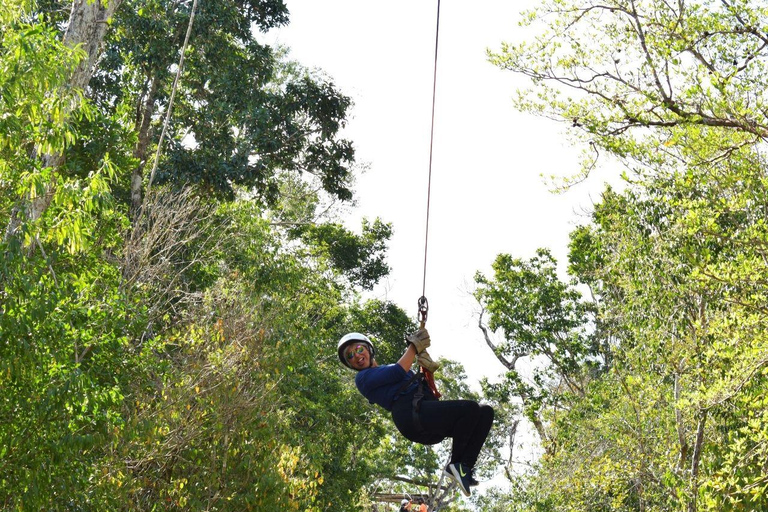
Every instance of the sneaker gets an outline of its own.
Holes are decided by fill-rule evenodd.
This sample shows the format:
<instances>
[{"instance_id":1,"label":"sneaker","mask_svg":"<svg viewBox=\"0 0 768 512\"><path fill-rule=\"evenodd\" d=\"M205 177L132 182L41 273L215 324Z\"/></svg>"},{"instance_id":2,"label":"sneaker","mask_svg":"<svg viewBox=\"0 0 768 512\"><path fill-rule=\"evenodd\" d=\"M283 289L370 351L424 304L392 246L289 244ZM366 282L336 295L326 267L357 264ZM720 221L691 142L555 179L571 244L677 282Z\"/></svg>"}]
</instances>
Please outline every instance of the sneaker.
<instances>
[{"instance_id":1,"label":"sneaker","mask_svg":"<svg viewBox=\"0 0 768 512\"><path fill-rule=\"evenodd\" d=\"M471 470L469 474L469 486L472 487L477 486L481 483L479 481L475 479L474 474L474 470ZM447 465L443 472L444 476L451 479L455 479L452 473L449 469Z\"/></svg>"},{"instance_id":2,"label":"sneaker","mask_svg":"<svg viewBox=\"0 0 768 512\"><path fill-rule=\"evenodd\" d=\"M445 473L454 480L465 496L469 497L471 494L470 487L472 478L471 471L469 468L461 463L451 463L446 468Z\"/></svg>"},{"instance_id":3,"label":"sneaker","mask_svg":"<svg viewBox=\"0 0 768 512\"><path fill-rule=\"evenodd\" d=\"M469 471L469 486L472 487L477 486L481 483L479 481L475 479L474 474L474 470ZM443 472L444 476L448 478L454 479L454 477L452 473L449 469L447 465Z\"/></svg>"}]
</instances>

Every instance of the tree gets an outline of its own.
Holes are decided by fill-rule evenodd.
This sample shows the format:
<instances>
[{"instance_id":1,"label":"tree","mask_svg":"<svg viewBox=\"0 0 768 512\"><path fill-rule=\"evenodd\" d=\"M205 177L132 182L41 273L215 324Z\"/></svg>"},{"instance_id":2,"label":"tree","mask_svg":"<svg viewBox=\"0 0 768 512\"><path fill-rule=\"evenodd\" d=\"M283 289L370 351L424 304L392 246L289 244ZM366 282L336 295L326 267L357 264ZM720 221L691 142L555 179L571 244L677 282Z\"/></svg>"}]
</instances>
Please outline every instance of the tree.
<instances>
[{"instance_id":1,"label":"tree","mask_svg":"<svg viewBox=\"0 0 768 512\"><path fill-rule=\"evenodd\" d=\"M590 344L586 331L587 321L586 315L587 310L575 288L560 281L556 273L556 262L547 250L539 250L533 259L525 261L503 254L498 256L493 264L494 276L490 279L479 273L474 277L477 284L475 296L483 309L478 324L484 335L486 342L507 371L504 381L497 385L486 385L499 400L507 403L516 399L522 402L525 415L534 425L546 450L551 450L550 435L542 418L546 412L560 407L558 403L567 395L583 396L588 379L587 357L600 355ZM490 335L494 331L501 331L504 340L496 344ZM527 379L521 366L533 367L531 376ZM485 311L490 314L487 326L482 322Z\"/></svg>"},{"instance_id":2,"label":"tree","mask_svg":"<svg viewBox=\"0 0 768 512\"><path fill-rule=\"evenodd\" d=\"M385 275L389 273L389 268L385 261L385 254L386 244L392 233L391 225L384 223L378 218L372 223L365 218L362 223L362 234L358 236L339 224L333 223L327 223L305 226L302 230L302 238L312 246L317 247L319 251L327 252L327 256L337 270L347 274L352 283L369 290Z\"/></svg>"},{"instance_id":3,"label":"tree","mask_svg":"<svg viewBox=\"0 0 768 512\"><path fill-rule=\"evenodd\" d=\"M768 124L763 106L766 36L760 28L767 22L762 7L747 1L702 2L686 0L671 4L656 2L568 0L564 2L544 2L529 13L524 24L532 26L543 25L532 41L514 45L505 43L498 52L489 52L489 60L498 66L531 77L538 94L522 94L517 105L522 109L556 119L570 126L582 140L591 144L596 153L602 149L617 157L656 167L666 162L671 166L698 156L700 163L716 162L738 148L759 143L765 137ZM593 164L590 157L583 171L587 173Z\"/></svg>"},{"instance_id":4,"label":"tree","mask_svg":"<svg viewBox=\"0 0 768 512\"><path fill-rule=\"evenodd\" d=\"M132 79L140 75L125 58L149 54L116 54L116 42L131 28L120 17L69 19L92 7L94 13L107 13L106 2L40 2L34 6L24 2L1 6L0 101L0 217L8 231L0 246L3 255L0 280L0 384L6 391L0 405L0 507L7 510L88 508L181 510L187 507L233 509L291 506L313 511L344 498L350 488L363 485L345 467L353 436L369 434L343 396L352 392L342 386L324 354L334 353L332 330L354 289L323 252L296 239L296 234L271 225L263 203L280 210L280 191L300 181L310 193L294 207L319 220L319 192L287 173L318 172L318 182L337 199L348 199L350 145L335 138L348 102L291 63L277 64L278 54L252 43L245 52L254 60L244 72L255 72L267 118L248 124L233 106L240 127L277 128L258 142L273 151L264 183L233 180L229 189L203 196L204 186L184 189L182 180L155 187L140 223L130 217L130 175L141 160L133 151L141 136L127 115L136 105ZM213 42L235 39L218 28L249 32L251 18L285 20L284 4L278 2L214 5L215 15L240 16L237 27L205 19ZM372 283L386 272L383 255L387 229L383 222L377 232L356 242L371 250L342 269ZM109 32L107 52L66 46L64 30L75 30L81 20L86 34ZM101 66L90 81L74 84L73 75L90 58ZM144 41L157 53L170 34L158 31ZM226 89L211 112L244 97ZM173 53L159 65L166 95ZM180 116L201 115L200 104L192 99ZM161 10L155 3L145 6L153 21L162 23ZM184 3L174 21L189 19ZM357 268L374 260L372 272Z\"/></svg>"},{"instance_id":5,"label":"tree","mask_svg":"<svg viewBox=\"0 0 768 512\"><path fill-rule=\"evenodd\" d=\"M58 105L55 118L59 124L68 124L76 119L82 100L81 94L90 80L107 28L107 23L123 0L112 0L108 2L90 2L86 0L77 0L72 3L70 14L62 40L64 47L77 51L77 57L67 75L54 82L44 83L49 92L55 90L54 97L59 96L67 100ZM18 236L19 225L26 219L34 221L41 217L53 198L57 184L57 171L63 160L63 152L67 146L58 144L51 146L36 147L34 157L40 159L35 166L48 171L38 174L41 189L32 194L24 195L16 204L6 230L6 239L12 236ZM28 15L30 6L26 1L18 6L25 9L16 14ZM59 72L71 65L68 58L61 65L52 67ZM19 73L22 69L16 68L12 75ZM36 72L31 75L33 80L38 76ZM66 144L71 146L72 140L68 139ZM70 52L62 51L64 55Z\"/></svg>"},{"instance_id":6,"label":"tree","mask_svg":"<svg viewBox=\"0 0 768 512\"><path fill-rule=\"evenodd\" d=\"M8 229L0 247L3 254L0 275L0 384L6 392L0 406L0 503L8 510L65 506L55 498L83 493L93 462L104 454L104 441L119 424L125 382L130 381L134 360L126 345L126 339L135 333L131 318L141 318L140 308L134 310L119 289L119 271L100 254L117 246L122 220L108 191L116 170L104 159L81 179L63 179L50 159L68 149L77 137L75 122L91 114L79 91L70 87L72 74L87 54L64 43L53 28L35 18L27 2L17 2L0 7L0 125L0 188L0 219ZM44 199L47 208L41 216L35 202Z\"/></svg>"},{"instance_id":7,"label":"tree","mask_svg":"<svg viewBox=\"0 0 768 512\"><path fill-rule=\"evenodd\" d=\"M253 0L246 2L201 3L195 17L192 38L170 120L168 145L163 149L155 183L196 185L202 193L232 199L240 186L273 205L280 183L280 171L314 176L320 187L341 200L350 200L349 179L354 153L351 143L338 137L351 101L338 92L331 81L287 60L284 51L259 43L259 33L288 22L288 12L282 0ZM138 138L132 152L137 161L130 180L131 207L137 212L142 200L142 188L148 180L147 165L153 163L151 151L158 139L160 122L168 108L174 70L192 9L189 2L128 2L116 16L115 31L110 33L104 63L91 85L91 93L99 106L111 115L128 111L133 112L133 128Z\"/></svg>"},{"instance_id":8,"label":"tree","mask_svg":"<svg viewBox=\"0 0 768 512\"><path fill-rule=\"evenodd\" d=\"M557 449L544 458L531 489L564 488L567 492L532 493L531 509L546 502L552 509L631 510L752 510L765 507L764 482L751 454L763 452L765 423L761 412L746 405L765 384L766 351L761 283L767 274L764 257L765 163L761 150L766 126L762 95L765 59L764 8L750 2L612 2L570 1L545 3L528 15L527 24L546 23L544 30L533 42L506 46L489 56L497 65L532 77L536 94L521 94L520 108L561 120L592 149L578 177L586 177L602 151L623 161L627 186L622 193L606 190L590 225L573 233L570 268L598 298L596 327L613 350L608 369L552 428Z\"/></svg>"}]
</instances>

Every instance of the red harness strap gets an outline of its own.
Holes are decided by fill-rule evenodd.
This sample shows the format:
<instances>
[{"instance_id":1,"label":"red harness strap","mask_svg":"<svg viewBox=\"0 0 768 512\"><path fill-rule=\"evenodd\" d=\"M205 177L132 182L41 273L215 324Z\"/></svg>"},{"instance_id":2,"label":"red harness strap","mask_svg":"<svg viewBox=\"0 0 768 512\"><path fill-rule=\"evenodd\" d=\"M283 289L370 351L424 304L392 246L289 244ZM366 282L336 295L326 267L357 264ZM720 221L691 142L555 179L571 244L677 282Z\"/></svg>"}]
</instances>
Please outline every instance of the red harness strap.
<instances>
[{"instance_id":1,"label":"red harness strap","mask_svg":"<svg viewBox=\"0 0 768 512\"><path fill-rule=\"evenodd\" d=\"M424 374L424 377L430 389L435 397L439 399L442 395L438 391L435 384L434 377L432 372L426 370L422 370Z\"/></svg>"}]
</instances>

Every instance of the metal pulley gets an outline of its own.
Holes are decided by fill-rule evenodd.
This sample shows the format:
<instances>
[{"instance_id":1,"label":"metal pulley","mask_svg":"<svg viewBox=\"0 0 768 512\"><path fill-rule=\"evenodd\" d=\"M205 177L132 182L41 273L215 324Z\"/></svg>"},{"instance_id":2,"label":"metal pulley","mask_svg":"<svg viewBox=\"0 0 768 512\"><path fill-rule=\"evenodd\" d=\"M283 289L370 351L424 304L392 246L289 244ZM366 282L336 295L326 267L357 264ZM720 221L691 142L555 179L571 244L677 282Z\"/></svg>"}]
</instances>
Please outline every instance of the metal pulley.
<instances>
[{"instance_id":1,"label":"metal pulley","mask_svg":"<svg viewBox=\"0 0 768 512\"><path fill-rule=\"evenodd\" d=\"M428 302L426 297L422 295L418 300L418 318L420 323L420 327L423 328L427 320L429 305L428 307Z\"/></svg>"}]
</instances>

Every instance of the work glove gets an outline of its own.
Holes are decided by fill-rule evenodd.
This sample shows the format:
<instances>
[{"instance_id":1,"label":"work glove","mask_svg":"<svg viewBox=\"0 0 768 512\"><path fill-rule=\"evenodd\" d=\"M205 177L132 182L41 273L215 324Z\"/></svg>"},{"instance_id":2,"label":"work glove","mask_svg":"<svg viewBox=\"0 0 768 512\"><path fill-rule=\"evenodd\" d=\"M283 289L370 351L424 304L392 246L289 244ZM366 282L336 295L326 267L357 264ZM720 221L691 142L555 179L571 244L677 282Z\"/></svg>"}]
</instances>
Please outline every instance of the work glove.
<instances>
[{"instance_id":1,"label":"work glove","mask_svg":"<svg viewBox=\"0 0 768 512\"><path fill-rule=\"evenodd\" d=\"M417 354L419 354L423 351L430 346L430 337L428 331L422 327L417 331L405 336L405 341L410 344L413 344L416 349Z\"/></svg>"},{"instance_id":2,"label":"work glove","mask_svg":"<svg viewBox=\"0 0 768 512\"><path fill-rule=\"evenodd\" d=\"M424 370L428 371L432 373L436 372L439 368L440 364L432 360L431 357L425 349L419 354L417 356L417 362L421 367Z\"/></svg>"}]
</instances>

